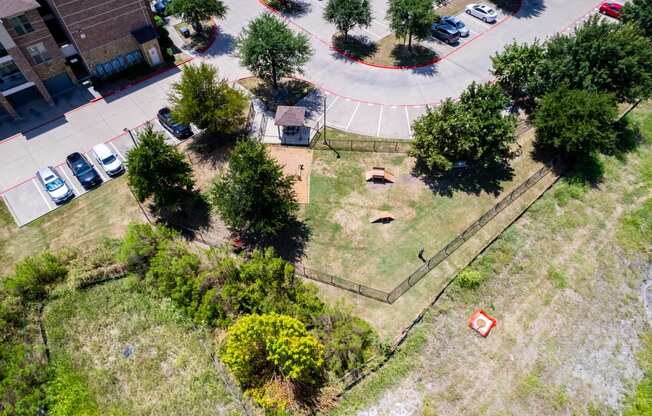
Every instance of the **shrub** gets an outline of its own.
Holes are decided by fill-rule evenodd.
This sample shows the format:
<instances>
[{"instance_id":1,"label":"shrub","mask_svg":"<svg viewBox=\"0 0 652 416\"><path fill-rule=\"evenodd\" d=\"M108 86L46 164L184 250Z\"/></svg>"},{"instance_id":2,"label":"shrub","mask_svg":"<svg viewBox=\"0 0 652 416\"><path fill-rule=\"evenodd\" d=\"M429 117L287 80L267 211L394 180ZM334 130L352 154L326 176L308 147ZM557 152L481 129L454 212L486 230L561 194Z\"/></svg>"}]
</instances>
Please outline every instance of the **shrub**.
<instances>
[{"instance_id":1,"label":"shrub","mask_svg":"<svg viewBox=\"0 0 652 416\"><path fill-rule=\"evenodd\" d=\"M100 415L99 409L95 400L88 388L87 384L83 377L74 371L71 365L63 361L59 361L54 364L52 370L53 376L46 386L48 409L48 416L87 416Z\"/></svg>"},{"instance_id":2,"label":"shrub","mask_svg":"<svg viewBox=\"0 0 652 416\"><path fill-rule=\"evenodd\" d=\"M458 287L465 289L475 289L479 287L481 283L485 280L483 275L480 272L470 268L466 268L457 275L455 280Z\"/></svg>"},{"instance_id":3,"label":"shrub","mask_svg":"<svg viewBox=\"0 0 652 416\"><path fill-rule=\"evenodd\" d=\"M39 414L44 404L44 393L42 387L46 379L45 365L29 345L20 343L9 343L1 342L0 347L0 416L31 416Z\"/></svg>"},{"instance_id":4,"label":"shrub","mask_svg":"<svg viewBox=\"0 0 652 416\"><path fill-rule=\"evenodd\" d=\"M155 256L160 245L165 241L169 241L178 236L176 232L161 226L154 227L148 224L130 224L126 235L117 253L117 259L126 264L129 271L136 273L143 278L149 267L151 259Z\"/></svg>"},{"instance_id":5,"label":"shrub","mask_svg":"<svg viewBox=\"0 0 652 416\"><path fill-rule=\"evenodd\" d=\"M228 335L224 351L222 355L223 360L241 384L246 387L254 387L259 386L274 375L281 375L288 380L310 384L316 382L323 364L323 347L314 336L308 333L304 324L298 320L289 316L275 314L255 315L242 316L228 331Z\"/></svg>"},{"instance_id":6,"label":"shrub","mask_svg":"<svg viewBox=\"0 0 652 416\"><path fill-rule=\"evenodd\" d=\"M49 252L45 252L39 255L28 257L17 264L15 273L6 278L5 287L9 293L20 298L25 302L31 302L43 300L47 295L49 287L53 284L62 281L66 276L68 271L66 265L56 256Z\"/></svg>"}]
</instances>

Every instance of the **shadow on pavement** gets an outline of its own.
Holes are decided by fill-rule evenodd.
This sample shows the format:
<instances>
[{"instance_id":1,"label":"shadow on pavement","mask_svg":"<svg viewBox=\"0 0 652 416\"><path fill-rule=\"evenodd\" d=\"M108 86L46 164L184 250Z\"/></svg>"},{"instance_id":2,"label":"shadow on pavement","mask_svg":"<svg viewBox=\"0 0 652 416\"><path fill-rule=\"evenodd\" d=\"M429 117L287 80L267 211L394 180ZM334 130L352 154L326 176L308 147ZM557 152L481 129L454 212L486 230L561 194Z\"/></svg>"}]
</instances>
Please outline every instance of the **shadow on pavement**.
<instances>
[{"instance_id":1,"label":"shadow on pavement","mask_svg":"<svg viewBox=\"0 0 652 416\"><path fill-rule=\"evenodd\" d=\"M518 7L516 10L506 7L500 7L500 3L511 3L515 0L495 0L494 2L498 4L501 9L513 14L517 18L532 18L540 16L546 9L545 0L523 0L523 4L519 11Z\"/></svg>"},{"instance_id":2,"label":"shadow on pavement","mask_svg":"<svg viewBox=\"0 0 652 416\"><path fill-rule=\"evenodd\" d=\"M214 57L226 55L230 55L234 53L236 49L236 40L234 36L228 33L221 32L218 27L218 32L215 40L212 45L207 51L203 53L203 56Z\"/></svg>"}]
</instances>

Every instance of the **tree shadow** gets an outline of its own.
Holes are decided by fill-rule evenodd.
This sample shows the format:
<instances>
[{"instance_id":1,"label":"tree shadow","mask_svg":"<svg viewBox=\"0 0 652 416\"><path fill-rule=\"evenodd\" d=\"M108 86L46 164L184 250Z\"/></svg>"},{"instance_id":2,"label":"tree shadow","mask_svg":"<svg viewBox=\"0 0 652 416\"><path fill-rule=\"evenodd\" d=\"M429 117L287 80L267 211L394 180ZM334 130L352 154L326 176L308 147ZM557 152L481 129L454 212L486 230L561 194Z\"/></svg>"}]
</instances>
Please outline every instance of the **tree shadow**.
<instances>
[{"instance_id":1,"label":"tree shadow","mask_svg":"<svg viewBox=\"0 0 652 416\"><path fill-rule=\"evenodd\" d=\"M230 34L220 31L220 28L218 26L216 37L212 45L205 53L206 56L210 56L214 57L217 56L230 55L234 53L236 49L236 38Z\"/></svg>"},{"instance_id":2,"label":"tree shadow","mask_svg":"<svg viewBox=\"0 0 652 416\"><path fill-rule=\"evenodd\" d=\"M261 100L267 109L274 112L279 105L288 106L294 106L316 89L310 82L292 78L280 80L278 88L275 89L271 84L264 82L258 83L251 91L257 98Z\"/></svg>"},{"instance_id":3,"label":"tree shadow","mask_svg":"<svg viewBox=\"0 0 652 416\"><path fill-rule=\"evenodd\" d=\"M638 148L643 141L643 136L639 125L631 121L629 118L625 117L617 122L614 127L616 131L616 140L614 148L608 153L614 156L620 161L624 161L627 159L627 155Z\"/></svg>"},{"instance_id":4,"label":"tree shadow","mask_svg":"<svg viewBox=\"0 0 652 416\"><path fill-rule=\"evenodd\" d=\"M356 36L350 35L346 38L341 34L333 37L333 46L338 52L343 53L349 57L364 60L374 55L378 49L377 44L373 42L366 36Z\"/></svg>"},{"instance_id":5,"label":"tree shadow","mask_svg":"<svg viewBox=\"0 0 652 416\"><path fill-rule=\"evenodd\" d=\"M184 191L181 195L178 204L172 208L160 208L150 205L150 210L157 213L157 222L173 229L177 230L184 236L188 238L195 238L196 234L199 230L209 228L211 223L211 207L206 197L197 191Z\"/></svg>"},{"instance_id":6,"label":"tree shadow","mask_svg":"<svg viewBox=\"0 0 652 416\"><path fill-rule=\"evenodd\" d=\"M396 66L403 66L403 67L433 64L439 57L436 51L418 44L412 46L411 51L407 45L401 44L397 44L392 50L390 55L394 60Z\"/></svg>"},{"instance_id":7,"label":"tree shadow","mask_svg":"<svg viewBox=\"0 0 652 416\"><path fill-rule=\"evenodd\" d=\"M241 138L247 136L247 130L243 127L242 131L232 135L211 133L200 133L195 138L187 147L188 154L191 164L200 163L209 163L213 168L226 163L231 152L237 141Z\"/></svg>"},{"instance_id":8,"label":"tree shadow","mask_svg":"<svg viewBox=\"0 0 652 416\"><path fill-rule=\"evenodd\" d=\"M540 16L546 9L545 0L522 0L523 5L519 8L521 1L517 0L493 0L497 7L498 8L518 18L532 18Z\"/></svg>"},{"instance_id":9,"label":"tree shadow","mask_svg":"<svg viewBox=\"0 0 652 416\"><path fill-rule=\"evenodd\" d=\"M268 0L267 3L273 8L284 15L288 17L298 18L303 16L309 13L312 9L310 4L306 2L294 0Z\"/></svg>"},{"instance_id":10,"label":"tree shadow","mask_svg":"<svg viewBox=\"0 0 652 416\"><path fill-rule=\"evenodd\" d=\"M311 231L307 224L297 219L293 219L283 231L274 238L269 240L269 245L273 247L278 255L287 261L294 263L299 261L304 255L306 246L311 236Z\"/></svg>"},{"instance_id":11,"label":"tree shadow","mask_svg":"<svg viewBox=\"0 0 652 416\"><path fill-rule=\"evenodd\" d=\"M497 196L503 191L502 183L513 179L514 173L513 169L509 163L505 162L486 166L468 166L464 168L456 168L444 173L432 172L421 166L415 164L412 174L422 180L432 191L438 195L448 197L452 197L455 192L462 192L470 194L478 195L482 192Z\"/></svg>"}]
</instances>

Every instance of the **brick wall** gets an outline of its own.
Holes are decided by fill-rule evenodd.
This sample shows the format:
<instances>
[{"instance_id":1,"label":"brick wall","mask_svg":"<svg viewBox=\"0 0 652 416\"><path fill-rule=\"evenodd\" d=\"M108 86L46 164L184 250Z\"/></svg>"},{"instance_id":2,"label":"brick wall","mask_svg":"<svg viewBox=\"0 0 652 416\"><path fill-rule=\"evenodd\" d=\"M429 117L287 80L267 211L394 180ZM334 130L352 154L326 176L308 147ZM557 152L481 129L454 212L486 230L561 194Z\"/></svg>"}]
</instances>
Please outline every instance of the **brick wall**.
<instances>
[{"instance_id":1,"label":"brick wall","mask_svg":"<svg viewBox=\"0 0 652 416\"><path fill-rule=\"evenodd\" d=\"M148 10L148 6L145 0L48 0L54 12L58 14L77 45L82 55L86 58L87 54L85 52L93 50L103 45L119 41L136 29L153 24Z\"/></svg>"},{"instance_id":2,"label":"brick wall","mask_svg":"<svg viewBox=\"0 0 652 416\"><path fill-rule=\"evenodd\" d=\"M90 71L94 71L95 65L105 63L120 55L123 55L139 49L139 46L135 39L130 34L90 50L88 50L83 54Z\"/></svg>"}]
</instances>

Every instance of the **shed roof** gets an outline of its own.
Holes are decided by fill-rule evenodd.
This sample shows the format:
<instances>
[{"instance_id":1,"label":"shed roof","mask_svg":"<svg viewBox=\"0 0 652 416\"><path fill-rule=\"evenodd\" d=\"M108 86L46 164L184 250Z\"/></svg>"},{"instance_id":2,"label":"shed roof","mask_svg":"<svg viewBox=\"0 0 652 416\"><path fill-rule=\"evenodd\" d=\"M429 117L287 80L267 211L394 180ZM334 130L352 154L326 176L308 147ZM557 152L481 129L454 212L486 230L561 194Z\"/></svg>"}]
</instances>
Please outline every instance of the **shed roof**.
<instances>
[{"instance_id":1,"label":"shed roof","mask_svg":"<svg viewBox=\"0 0 652 416\"><path fill-rule=\"evenodd\" d=\"M143 44L156 38L157 37L156 32L152 26L144 26L142 27L131 32L131 33L139 44Z\"/></svg>"},{"instance_id":2,"label":"shed roof","mask_svg":"<svg viewBox=\"0 0 652 416\"><path fill-rule=\"evenodd\" d=\"M0 0L0 18L8 17L20 14L30 10L36 9L40 6L38 2L34 0Z\"/></svg>"},{"instance_id":3,"label":"shed roof","mask_svg":"<svg viewBox=\"0 0 652 416\"><path fill-rule=\"evenodd\" d=\"M305 114L306 110L305 107L291 106L278 106L277 109L275 119L275 125L280 126L304 126L305 118Z\"/></svg>"}]
</instances>

